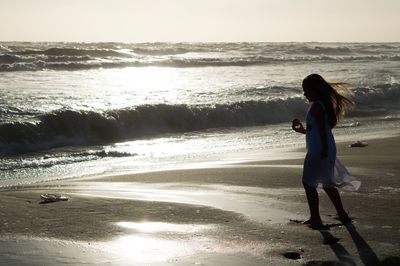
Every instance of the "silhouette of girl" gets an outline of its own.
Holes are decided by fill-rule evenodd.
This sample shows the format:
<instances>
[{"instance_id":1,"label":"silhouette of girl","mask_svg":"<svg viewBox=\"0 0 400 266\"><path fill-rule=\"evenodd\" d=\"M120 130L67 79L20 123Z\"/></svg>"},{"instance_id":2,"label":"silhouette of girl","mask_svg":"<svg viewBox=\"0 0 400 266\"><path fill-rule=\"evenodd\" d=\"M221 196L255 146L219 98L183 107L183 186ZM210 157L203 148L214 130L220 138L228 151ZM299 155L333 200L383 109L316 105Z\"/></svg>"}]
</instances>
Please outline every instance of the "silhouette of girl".
<instances>
[{"instance_id":1,"label":"silhouette of girl","mask_svg":"<svg viewBox=\"0 0 400 266\"><path fill-rule=\"evenodd\" d=\"M335 207L339 218L344 223L348 223L351 221L347 213L344 209L342 203L339 193L336 187L341 187L341 183L336 182L334 172L336 157L336 146L332 130L336 125L338 121L345 113L348 110L354 106L354 102L341 93L348 92L343 83L329 83L317 74L311 74L303 80L302 85L305 97L311 104L306 117L306 128L304 128L300 120L296 118L292 122L292 129L299 133L306 134L306 138L307 152L304 163L302 182L305 189L311 216L305 223L314 229L320 229L324 227L319 212L319 202L318 193L316 189L320 182L324 190L328 195Z\"/></svg>"}]
</instances>

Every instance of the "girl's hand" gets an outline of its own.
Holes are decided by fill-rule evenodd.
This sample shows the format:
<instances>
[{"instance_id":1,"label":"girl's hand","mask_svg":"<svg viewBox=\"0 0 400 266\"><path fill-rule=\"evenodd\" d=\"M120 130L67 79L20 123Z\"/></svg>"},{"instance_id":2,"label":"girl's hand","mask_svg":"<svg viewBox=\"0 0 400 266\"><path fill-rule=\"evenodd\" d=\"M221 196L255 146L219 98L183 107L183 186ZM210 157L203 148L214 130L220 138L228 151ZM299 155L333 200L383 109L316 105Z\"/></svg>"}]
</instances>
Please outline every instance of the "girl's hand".
<instances>
[{"instance_id":1,"label":"girl's hand","mask_svg":"<svg viewBox=\"0 0 400 266\"><path fill-rule=\"evenodd\" d=\"M296 119L293 119L292 124L292 129L297 132L305 134L306 132L306 130L305 130L303 125L298 118L294 118Z\"/></svg>"}]
</instances>

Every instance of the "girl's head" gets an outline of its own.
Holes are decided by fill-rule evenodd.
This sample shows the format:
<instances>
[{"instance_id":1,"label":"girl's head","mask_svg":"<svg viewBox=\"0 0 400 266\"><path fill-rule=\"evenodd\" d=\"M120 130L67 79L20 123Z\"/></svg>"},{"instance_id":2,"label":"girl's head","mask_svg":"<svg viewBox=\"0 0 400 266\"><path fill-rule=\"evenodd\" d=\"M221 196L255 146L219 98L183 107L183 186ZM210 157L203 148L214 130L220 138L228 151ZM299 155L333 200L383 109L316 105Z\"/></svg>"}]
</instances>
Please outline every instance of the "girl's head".
<instances>
[{"instance_id":1,"label":"girl's head","mask_svg":"<svg viewBox=\"0 0 400 266\"><path fill-rule=\"evenodd\" d=\"M304 78L304 79L302 83L303 90L304 92L304 96L311 102L318 100L322 100L327 97L328 89L329 85L320 75L316 74L312 74Z\"/></svg>"},{"instance_id":2,"label":"girl's head","mask_svg":"<svg viewBox=\"0 0 400 266\"><path fill-rule=\"evenodd\" d=\"M330 83L326 81L323 77L318 74L312 74L303 79L302 84L304 95L310 102L320 100L318 101L322 101L327 109L330 127L334 127L339 119L344 116L345 113L354 106L354 102L345 96L349 93L349 92L344 83Z\"/></svg>"}]
</instances>

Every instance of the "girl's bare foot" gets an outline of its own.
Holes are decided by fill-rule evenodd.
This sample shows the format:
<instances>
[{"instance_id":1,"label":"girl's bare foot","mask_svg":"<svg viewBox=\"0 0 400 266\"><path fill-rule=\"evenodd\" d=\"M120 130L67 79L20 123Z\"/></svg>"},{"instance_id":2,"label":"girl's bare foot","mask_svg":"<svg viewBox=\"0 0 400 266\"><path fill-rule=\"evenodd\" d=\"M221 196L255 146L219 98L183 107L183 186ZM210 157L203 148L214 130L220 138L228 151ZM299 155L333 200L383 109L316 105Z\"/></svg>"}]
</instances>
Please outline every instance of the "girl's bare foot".
<instances>
[{"instance_id":1,"label":"girl's bare foot","mask_svg":"<svg viewBox=\"0 0 400 266\"><path fill-rule=\"evenodd\" d=\"M315 219L311 218L303 222L303 224L308 225L311 229L315 230L319 230L326 229L326 226L323 224L321 219Z\"/></svg>"}]
</instances>

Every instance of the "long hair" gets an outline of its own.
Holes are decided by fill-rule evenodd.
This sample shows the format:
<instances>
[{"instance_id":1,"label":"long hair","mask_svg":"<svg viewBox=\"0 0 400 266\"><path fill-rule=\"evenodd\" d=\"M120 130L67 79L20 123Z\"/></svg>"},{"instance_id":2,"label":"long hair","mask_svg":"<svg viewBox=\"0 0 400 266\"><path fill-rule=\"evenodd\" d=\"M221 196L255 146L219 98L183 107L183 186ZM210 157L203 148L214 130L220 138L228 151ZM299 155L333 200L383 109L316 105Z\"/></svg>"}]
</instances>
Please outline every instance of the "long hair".
<instances>
[{"instance_id":1,"label":"long hair","mask_svg":"<svg viewBox=\"0 0 400 266\"><path fill-rule=\"evenodd\" d=\"M302 84L303 90L312 90L317 92L324 104L327 109L328 116L329 120L329 125L332 129L342 117L343 118L347 111L353 108L356 104L349 97L348 99L349 91L346 86L347 84L342 82L328 83L323 77L318 74L311 74L304 79Z\"/></svg>"}]
</instances>

